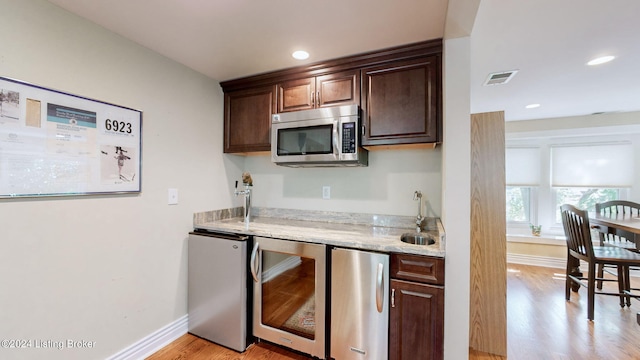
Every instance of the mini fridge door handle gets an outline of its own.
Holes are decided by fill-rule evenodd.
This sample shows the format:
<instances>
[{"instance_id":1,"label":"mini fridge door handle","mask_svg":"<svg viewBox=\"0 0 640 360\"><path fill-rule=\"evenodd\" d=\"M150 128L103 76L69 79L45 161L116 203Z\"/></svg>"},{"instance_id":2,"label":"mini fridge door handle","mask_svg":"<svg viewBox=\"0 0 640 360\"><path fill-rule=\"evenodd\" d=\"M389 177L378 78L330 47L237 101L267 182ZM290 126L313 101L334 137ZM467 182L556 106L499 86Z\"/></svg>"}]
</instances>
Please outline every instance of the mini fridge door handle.
<instances>
[{"instance_id":1,"label":"mini fridge door handle","mask_svg":"<svg viewBox=\"0 0 640 360\"><path fill-rule=\"evenodd\" d=\"M384 265L381 263L378 264L376 279L376 301L377 311L382 314L384 302Z\"/></svg>"}]
</instances>

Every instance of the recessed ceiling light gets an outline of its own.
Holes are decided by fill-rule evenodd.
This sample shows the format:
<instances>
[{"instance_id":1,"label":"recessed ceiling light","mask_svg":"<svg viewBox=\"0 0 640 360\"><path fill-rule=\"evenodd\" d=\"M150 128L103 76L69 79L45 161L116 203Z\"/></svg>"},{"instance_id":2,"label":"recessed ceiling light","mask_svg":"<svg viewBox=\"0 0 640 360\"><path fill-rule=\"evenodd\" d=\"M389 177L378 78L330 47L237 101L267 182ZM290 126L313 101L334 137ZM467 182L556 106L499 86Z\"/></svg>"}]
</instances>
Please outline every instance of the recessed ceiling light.
<instances>
[{"instance_id":1,"label":"recessed ceiling light","mask_svg":"<svg viewBox=\"0 0 640 360\"><path fill-rule=\"evenodd\" d=\"M304 60L308 58L309 58L309 53L305 51L300 50L292 53L293 58L297 59L298 60Z\"/></svg>"},{"instance_id":2,"label":"recessed ceiling light","mask_svg":"<svg viewBox=\"0 0 640 360\"><path fill-rule=\"evenodd\" d=\"M594 65L597 65L605 63L612 61L615 57L616 56L602 56L604 57L600 57L593 59L586 64L592 66Z\"/></svg>"},{"instance_id":3,"label":"recessed ceiling light","mask_svg":"<svg viewBox=\"0 0 640 360\"><path fill-rule=\"evenodd\" d=\"M536 103L532 104L530 104L525 106L525 108L530 109L537 108L541 106L540 104Z\"/></svg>"}]
</instances>

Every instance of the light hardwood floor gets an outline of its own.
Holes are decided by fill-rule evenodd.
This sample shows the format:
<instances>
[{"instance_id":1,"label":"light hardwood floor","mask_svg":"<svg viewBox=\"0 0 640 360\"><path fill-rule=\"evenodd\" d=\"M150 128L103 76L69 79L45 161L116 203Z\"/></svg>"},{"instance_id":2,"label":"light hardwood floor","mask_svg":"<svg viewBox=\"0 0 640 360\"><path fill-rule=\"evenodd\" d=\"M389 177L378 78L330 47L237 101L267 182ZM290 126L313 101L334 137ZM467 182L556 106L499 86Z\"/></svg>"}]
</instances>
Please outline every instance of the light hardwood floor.
<instances>
[{"instance_id":1,"label":"light hardwood floor","mask_svg":"<svg viewBox=\"0 0 640 360\"><path fill-rule=\"evenodd\" d=\"M580 289L578 293L573 293L570 302L564 300L564 287L563 270L547 268L508 264L507 297L507 335L508 359L538 360L543 359L574 360L603 359L619 360L630 359L640 359L640 326L636 321L636 314L640 309L640 301L632 301L631 308L620 308L617 297L596 295L595 318L593 322L587 319L586 289ZM154 360L189 360L212 359L239 360L281 360L292 359L296 360L309 359L306 356L265 343L254 345L241 354L188 334L186 334L147 359ZM470 351L469 360L485 360L502 359L500 357ZM640 279L632 277L632 286L640 287ZM615 287L614 283L604 285Z\"/></svg>"}]
</instances>

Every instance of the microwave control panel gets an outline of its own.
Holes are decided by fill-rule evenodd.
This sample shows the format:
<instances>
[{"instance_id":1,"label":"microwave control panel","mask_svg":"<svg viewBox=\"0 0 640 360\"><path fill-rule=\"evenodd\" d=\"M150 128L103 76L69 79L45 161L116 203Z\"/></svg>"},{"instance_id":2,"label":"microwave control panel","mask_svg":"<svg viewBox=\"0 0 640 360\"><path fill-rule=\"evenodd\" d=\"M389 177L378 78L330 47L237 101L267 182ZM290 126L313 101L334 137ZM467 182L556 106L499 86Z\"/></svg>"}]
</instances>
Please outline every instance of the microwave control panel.
<instances>
[{"instance_id":1,"label":"microwave control panel","mask_svg":"<svg viewBox=\"0 0 640 360\"><path fill-rule=\"evenodd\" d=\"M351 153L356 153L356 122L347 122L342 124L342 154Z\"/></svg>"}]
</instances>

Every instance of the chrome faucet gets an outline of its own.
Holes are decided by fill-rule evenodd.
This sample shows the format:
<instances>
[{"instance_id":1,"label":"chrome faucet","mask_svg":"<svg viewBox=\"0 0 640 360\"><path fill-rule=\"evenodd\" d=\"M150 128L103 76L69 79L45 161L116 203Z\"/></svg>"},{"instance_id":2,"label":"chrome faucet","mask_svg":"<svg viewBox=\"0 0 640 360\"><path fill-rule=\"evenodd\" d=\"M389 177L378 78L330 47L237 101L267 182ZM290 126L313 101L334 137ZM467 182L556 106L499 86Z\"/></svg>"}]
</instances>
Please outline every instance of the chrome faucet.
<instances>
[{"instance_id":1,"label":"chrome faucet","mask_svg":"<svg viewBox=\"0 0 640 360\"><path fill-rule=\"evenodd\" d=\"M418 190L414 192L414 196L413 200L418 200L419 205L418 206L418 214L416 220L416 232L419 233L421 232L421 228L423 220L425 219L422 215L422 208L423 204L422 199L422 194L420 190Z\"/></svg>"},{"instance_id":2,"label":"chrome faucet","mask_svg":"<svg viewBox=\"0 0 640 360\"><path fill-rule=\"evenodd\" d=\"M242 178L244 186L244 190L238 190L238 181L235 182L235 190L234 192L235 196L244 195L244 208L243 215L245 226L248 230L251 216L251 194L252 180L250 174L246 172L242 174Z\"/></svg>"}]
</instances>

